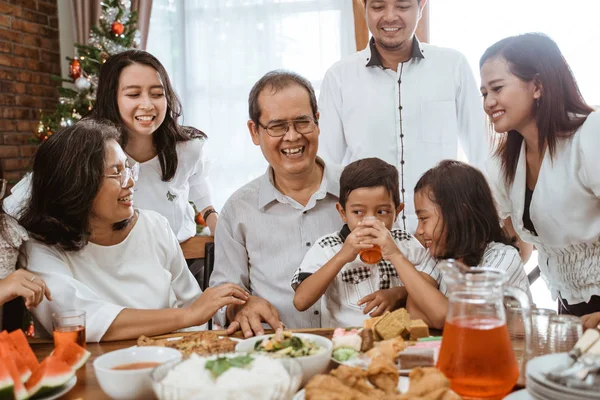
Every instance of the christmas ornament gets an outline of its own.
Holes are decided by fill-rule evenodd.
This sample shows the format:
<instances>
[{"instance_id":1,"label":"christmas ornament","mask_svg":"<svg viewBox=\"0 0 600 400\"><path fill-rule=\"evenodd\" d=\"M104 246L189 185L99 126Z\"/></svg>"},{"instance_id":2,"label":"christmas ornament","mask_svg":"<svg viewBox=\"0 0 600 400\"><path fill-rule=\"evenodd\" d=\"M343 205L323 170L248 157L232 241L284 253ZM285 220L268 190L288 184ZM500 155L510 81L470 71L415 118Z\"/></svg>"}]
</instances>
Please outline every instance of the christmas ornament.
<instances>
[{"instance_id":1,"label":"christmas ornament","mask_svg":"<svg viewBox=\"0 0 600 400\"><path fill-rule=\"evenodd\" d=\"M45 131L45 127L43 122L41 121L40 120L38 124L37 131L38 135L40 135Z\"/></svg>"},{"instance_id":2,"label":"christmas ornament","mask_svg":"<svg viewBox=\"0 0 600 400\"><path fill-rule=\"evenodd\" d=\"M91 87L91 82L86 78L82 76L75 81L75 85L76 89L80 92L87 90Z\"/></svg>"},{"instance_id":3,"label":"christmas ornament","mask_svg":"<svg viewBox=\"0 0 600 400\"><path fill-rule=\"evenodd\" d=\"M73 59L70 65L70 69L69 73L72 79L75 81L80 77L82 72L81 69L81 65L79 60L77 59Z\"/></svg>"},{"instance_id":4,"label":"christmas ornament","mask_svg":"<svg viewBox=\"0 0 600 400\"><path fill-rule=\"evenodd\" d=\"M124 25L118 21L116 21L112 23L111 28L112 33L116 35L121 35L124 31Z\"/></svg>"},{"instance_id":5,"label":"christmas ornament","mask_svg":"<svg viewBox=\"0 0 600 400\"><path fill-rule=\"evenodd\" d=\"M104 51L103 50L100 54L100 55L102 62L102 63L106 62L109 57L110 57L108 53Z\"/></svg>"},{"instance_id":6,"label":"christmas ornament","mask_svg":"<svg viewBox=\"0 0 600 400\"><path fill-rule=\"evenodd\" d=\"M65 127L69 125L67 123L64 118L65 117L61 118L60 123L59 122L60 127Z\"/></svg>"}]
</instances>

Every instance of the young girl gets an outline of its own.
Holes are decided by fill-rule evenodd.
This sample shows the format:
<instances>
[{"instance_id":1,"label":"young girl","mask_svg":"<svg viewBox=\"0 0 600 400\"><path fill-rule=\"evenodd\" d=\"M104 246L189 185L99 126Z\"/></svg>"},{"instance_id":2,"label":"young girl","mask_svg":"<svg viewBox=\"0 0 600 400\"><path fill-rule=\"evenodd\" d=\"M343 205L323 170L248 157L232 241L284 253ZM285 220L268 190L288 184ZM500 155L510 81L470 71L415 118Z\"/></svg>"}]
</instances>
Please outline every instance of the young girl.
<instances>
[{"instance_id":1,"label":"young girl","mask_svg":"<svg viewBox=\"0 0 600 400\"><path fill-rule=\"evenodd\" d=\"M477 266L494 268L504 271L508 278L507 285L523 289L530 297L528 280L518 250L511 243L501 226L490 189L484 175L477 169L461 162L450 160L444 160L424 174L416 184L414 201L418 222L416 235L435 258L442 259L454 258L469 266ZM433 311L437 308L443 310L444 316L447 309L447 300L436 296L436 301L425 301L426 297L432 298L432 288L425 291L412 291L407 287L409 293L407 308L412 318L422 318L432 326L440 326L439 321L432 321L427 316L440 314ZM446 296L448 288L440 271L436 269L437 290ZM417 302L421 307L416 306Z\"/></svg>"},{"instance_id":2,"label":"young girl","mask_svg":"<svg viewBox=\"0 0 600 400\"><path fill-rule=\"evenodd\" d=\"M43 280L36 275L23 269L16 270L23 243L28 239L27 232L11 217L3 212L2 201L7 185L7 180L0 178L0 331L3 327L3 319L10 319L11 325L10 330L19 327L23 315L3 315L3 305L8 302L18 297L23 297L26 308L35 307L45 298L51 299L50 291ZM0 176L2 176L1 164L0 166Z\"/></svg>"},{"instance_id":3,"label":"young girl","mask_svg":"<svg viewBox=\"0 0 600 400\"><path fill-rule=\"evenodd\" d=\"M481 58L480 67L484 108L493 124L497 147L494 158L488 161L487 170L501 216L508 226L512 225L521 240L535 246L538 253L541 276L548 285L553 297L559 299L559 312L581 316L592 314L584 319L585 327L595 327L600 320L600 158L597 153L600 148L600 113L594 111L582 97L572 72L555 42L544 35L531 33L503 39L488 48Z\"/></svg>"},{"instance_id":4,"label":"young girl","mask_svg":"<svg viewBox=\"0 0 600 400\"><path fill-rule=\"evenodd\" d=\"M109 120L123 128L122 144L131 165L137 162L140 166L140 176L136 186L136 203L140 208L154 210L167 218L179 242L183 242L196 234L195 213L191 201L200 213L213 234L217 220L217 212L212 208L202 151L206 137L200 130L180 126L177 120L182 114L181 105L172 87L168 76L162 64L152 54L139 50L129 50L110 57L100 70L96 104L90 117Z\"/></svg>"}]
</instances>

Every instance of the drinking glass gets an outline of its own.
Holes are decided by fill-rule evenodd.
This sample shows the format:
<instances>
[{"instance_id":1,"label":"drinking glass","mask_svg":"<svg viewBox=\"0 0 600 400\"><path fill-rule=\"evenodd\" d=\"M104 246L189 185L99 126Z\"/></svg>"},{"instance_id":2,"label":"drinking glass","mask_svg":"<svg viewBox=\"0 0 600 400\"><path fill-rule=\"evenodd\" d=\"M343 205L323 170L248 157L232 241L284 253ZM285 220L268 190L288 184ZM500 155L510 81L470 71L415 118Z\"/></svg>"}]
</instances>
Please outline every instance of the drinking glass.
<instances>
[{"instance_id":1,"label":"drinking glass","mask_svg":"<svg viewBox=\"0 0 600 400\"><path fill-rule=\"evenodd\" d=\"M359 254L361 261L367 264L377 264L382 258L382 253L381 248L377 245L373 245L372 248L360 250ZM376 216L368 216L363 218L363 221L370 220L376 220Z\"/></svg>"},{"instance_id":2,"label":"drinking glass","mask_svg":"<svg viewBox=\"0 0 600 400\"><path fill-rule=\"evenodd\" d=\"M548 328L548 349L550 353L558 353L569 352L574 346L583 334L583 326L580 318L572 315L555 315L550 317Z\"/></svg>"},{"instance_id":3,"label":"drinking glass","mask_svg":"<svg viewBox=\"0 0 600 400\"><path fill-rule=\"evenodd\" d=\"M539 308L536 308L531 311L532 325L532 346L530 358L531 358L551 353L548 347L548 329L551 318L557 314L555 310Z\"/></svg>"},{"instance_id":4,"label":"drinking glass","mask_svg":"<svg viewBox=\"0 0 600 400\"><path fill-rule=\"evenodd\" d=\"M57 348L62 344L73 342L84 348L86 347L86 315L85 311L77 310L69 310L52 314L53 330L53 335L55 347Z\"/></svg>"}]
</instances>

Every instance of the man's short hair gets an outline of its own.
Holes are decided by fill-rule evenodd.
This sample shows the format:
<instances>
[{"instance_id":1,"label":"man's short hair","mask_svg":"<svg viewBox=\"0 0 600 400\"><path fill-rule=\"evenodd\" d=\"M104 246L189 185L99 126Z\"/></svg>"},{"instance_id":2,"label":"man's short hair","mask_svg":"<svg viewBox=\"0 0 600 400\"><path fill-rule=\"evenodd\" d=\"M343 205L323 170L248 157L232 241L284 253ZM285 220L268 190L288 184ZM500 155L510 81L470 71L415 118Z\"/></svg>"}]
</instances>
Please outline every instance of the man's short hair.
<instances>
[{"instance_id":1,"label":"man's short hair","mask_svg":"<svg viewBox=\"0 0 600 400\"><path fill-rule=\"evenodd\" d=\"M340 178L340 193L339 202L344 209L349 195L355 189L371 187L384 187L391 195L396 208L401 205L399 190L399 178L398 171L396 167L378 158L364 158L351 163L344 168Z\"/></svg>"},{"instance_id":2,"label":"man's short hair","mask_svg":"<svg viewBox=\"0 0 600 400\"><path fill-rule=\"evenodd\" d=\"M261 114L261 110L258 100L259 95L266 89L270 89L274 93L294 85L298 85L306 90L309 96L313 117L316 121L318 112L316 95L311 83L305 78L294 72L283 70L274 70L264 75L260 80L256 82L250 92L248 101L249 107L249 118L258 125Z\"/></svg>"},{"instance_id":3,"label":"man's short hair","mask_svg":"<svg viewBox=\"0 0 600 400\"><path fill-rule=\"evenodd\" d=\"M364 5L365 7L366 5L368 0L362 0ZM421 0L417 0L417 3L420 4L421 2Z\"/></svg>"}]
</instances>

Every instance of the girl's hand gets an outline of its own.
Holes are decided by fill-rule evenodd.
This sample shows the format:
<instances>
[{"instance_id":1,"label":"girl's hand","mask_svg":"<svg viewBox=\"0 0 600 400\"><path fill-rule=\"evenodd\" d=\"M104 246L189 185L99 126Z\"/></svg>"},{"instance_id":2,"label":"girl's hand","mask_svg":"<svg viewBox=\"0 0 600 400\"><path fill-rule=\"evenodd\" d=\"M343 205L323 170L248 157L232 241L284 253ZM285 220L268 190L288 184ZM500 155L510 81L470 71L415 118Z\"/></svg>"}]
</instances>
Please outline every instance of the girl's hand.
<instances>
[{"instance_id":1,"label":"girl's hand","mask_svg":"<svg viewBox=\"0 0 600 400\"><path fill-rule=\"evenodd\" d=\"M381 221L377 220L363 220L357 225L362 228L359 233L362 236L367 238L362 239L364 243L377 245L381 248L383 259L389 260L394 254L402 254L391 235L391 233Z\"/></svg>"},{"instance_id":2,"label":"girl's hand","mask_svg":"<svg viewBox=\"0 0 600 400\"><path fill-rule=\"evenodd\" d=\"M588 314L581 317L584 329L589 329L596 328L600 329L600 312L596 312L594 313Z\"/></svg>"},{"instance_id":3,"label":"girl's hand","mask_svg":"<svg viewBox=\"0 0 600 400\"><path fill-rule=\"evenodd\" d=\"M370 317L376 317L382 315L386 312L392 310L398 300L395 290L390 289L382 289L362 298L356 305L360 305L367 304L363 310L363 314L369 313Z\"/></svg>"},{"instance_id":4,"label":"girl's hand","mask_svg":"<svg viewBox=\"0 0 600 400\"><path fill-rule=\"evenodd\" d=\"M349 263L355 260L361 250L366 249L372 248L374 246L371 244L365 244L367 240L371 240L374 238L364 236L361 232L362 229L360 227L356 227L347 237L343 244L342 248L338 254L338 257L345 263Z\"/></svg>"},{"instance_id":5,"label":"girl's hand","mask_svg":"<svg viewBox=\"0 0 600 400\"><path fill-rule=\"evenodd\" d=\"M0 280L0 305L12 300L17 297L24 297L26 308L37 307L43 301L44 295L48 300L52 301L51 293L46 285L45 281L38 276L26 270L21 269L12 273L4 279Z\"/></svg>"},{"instance_id":6,"label":"girl's hand","mask_svg":"<svg viewBox=\"0 0 600 400\"><path fill-rule=\"evenodd\" d=\"M189 315L187 326L192 326L204 324L214 316L218 310L225 306L232 305L241 305L245 304L249 297L248 293L237 285L228 283L213 287L207 288L194 302L188 309Z\"/></svg>"}]
</instances>

